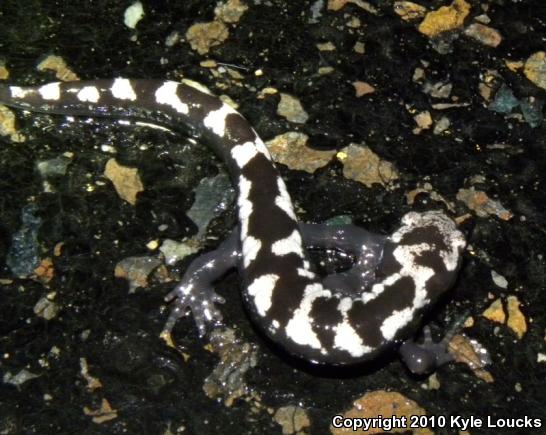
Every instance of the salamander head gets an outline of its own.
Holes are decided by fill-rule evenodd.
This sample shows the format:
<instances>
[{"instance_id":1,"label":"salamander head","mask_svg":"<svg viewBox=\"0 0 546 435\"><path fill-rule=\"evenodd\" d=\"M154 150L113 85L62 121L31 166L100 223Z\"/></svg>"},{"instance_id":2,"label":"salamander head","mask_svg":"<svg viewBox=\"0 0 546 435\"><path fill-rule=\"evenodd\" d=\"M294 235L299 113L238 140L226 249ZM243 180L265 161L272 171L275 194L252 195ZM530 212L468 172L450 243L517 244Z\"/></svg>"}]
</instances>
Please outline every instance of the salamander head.
<instances>
[{"instance_id":1,"label":"salamander head","mask_svg":"<svg viewBox=\"0 0 546 435\"><path fill-rule=\"evenodd\" d=\"M425 213L409 212L402 218L402 226L389 237L390 249L385 250L385 274L399 273L405 276L411 276L416 283L421 283L429 298L434 300L452 285L456 277L461 261L462 253L466 245L464 235L458 230L454 221L440 211L430 211Z\"/></svg>"}]
</instances>

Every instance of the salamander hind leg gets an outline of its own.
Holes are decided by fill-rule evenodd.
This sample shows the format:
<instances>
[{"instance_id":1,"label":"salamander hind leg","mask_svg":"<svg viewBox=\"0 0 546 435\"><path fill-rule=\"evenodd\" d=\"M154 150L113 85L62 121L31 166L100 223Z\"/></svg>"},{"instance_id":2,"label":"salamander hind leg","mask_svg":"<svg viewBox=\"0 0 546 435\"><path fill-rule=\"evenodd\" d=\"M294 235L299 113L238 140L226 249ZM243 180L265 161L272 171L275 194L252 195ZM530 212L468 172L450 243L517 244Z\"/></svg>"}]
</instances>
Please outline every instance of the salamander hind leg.
<instances>
[{"instance_id":1,"label":"salamander hind leg","mask_svg":"<svg viewBox=\"0 0 546 435\"><path fill-rule=\"evenodd\" d=\"M215 304L225 302L224 298L216 293L213 286L214 282L230 270L237 266L239 256L237 231L233 231L231 235L215 250L201 255L192 262L179 283L164 299L168 302L172 301L173 307L165 325L163 331L169 334L178 320L186 315L188 307L190 309L199 332L200 336L206 335L207 325L219 325L222 320L222 314Z\"/></svg>"}]
</instances>

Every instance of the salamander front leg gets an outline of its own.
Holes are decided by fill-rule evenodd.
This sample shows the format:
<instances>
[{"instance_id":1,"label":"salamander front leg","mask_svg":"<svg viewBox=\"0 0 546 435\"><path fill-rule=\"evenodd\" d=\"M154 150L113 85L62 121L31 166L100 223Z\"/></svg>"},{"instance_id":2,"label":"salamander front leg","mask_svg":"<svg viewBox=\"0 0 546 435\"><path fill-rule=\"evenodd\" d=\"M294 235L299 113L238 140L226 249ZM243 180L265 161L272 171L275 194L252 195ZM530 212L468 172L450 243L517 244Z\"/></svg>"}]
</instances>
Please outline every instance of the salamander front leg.
<instances>
[{"instance_id":1,"label":"salamander front leg","mask_svg":"<svg viewBox=\"0 0 546 435\"><path fill-rule=\"evenodd\" d=\"M380 263L384 260L384 251L386 236L375 234L353 225L330 226L322 224L299 224L302 233L305 246L323 249L337 249L354 256L355 260L351 268L344 272L331 274L324 277L322 282L325 287L334 289L341 294L345 296L365 295L377 281ZM427 325L423 329L424 338L422 344L413 339L405 340L399 348L399 353L403 362L412 373L419 375L431 373L439 367L454 360L449 348L451 339L460 329L467 315L463 315L452 324L442 340L435 342L432 338L430 329Z\"/></svg>"},{"instance_id":2,"label":"salamander front leg","mask_svg":"<svg viewBox=\"0 0 546 435\"><path fill-rule=\"evenodd\" d=\"M307 248L336 249L352 255L355 259L351 268L343 272L330 274L324 277L322 281L324 287L333 289L346 296L352 296L368 291L376 280L376 270L382 258L386 236L373 233L354 225L299 224L305 247Z\"/></svg>"},{"instance_id":3,"label":"salamander front leg","mask_svg":"<svg viewBox=\"0 0 546 435\"><path fill-rule=\"evenodd\" d=\"M238 230L234 230L228 238L222 242L216 250L202 254L191 263L180 282L164 299L168 302L174 300L172 310L164 327L164 332L170 333L178 319L186 315L187 307L191 310L200 335L205 335L207 323L219 324L222 320L222 313L216 308L215 303L224 303L225 299L216 293L212 284L231 269L237 267L240 254L239 249Z\"/></svg>"},{"instance_id":4,"label":"salamander front leg","mask_svg":"<svg viewBox=\"0 0 546 435\"><path fill-rule=\"evenodd\" d=\"M431 331L429 326L423 326L423 334L424 338L421 344L412 338L405 341L400 347L398 351L403 362L410 371L417 375L422 375L431 373L441 366L454 360L454 356L450 352L449 346L454 335L458 333L469 314L465 313L455 320L443 337L439 342L435 342L432 337Z\"/></svg>"}]
</instances>

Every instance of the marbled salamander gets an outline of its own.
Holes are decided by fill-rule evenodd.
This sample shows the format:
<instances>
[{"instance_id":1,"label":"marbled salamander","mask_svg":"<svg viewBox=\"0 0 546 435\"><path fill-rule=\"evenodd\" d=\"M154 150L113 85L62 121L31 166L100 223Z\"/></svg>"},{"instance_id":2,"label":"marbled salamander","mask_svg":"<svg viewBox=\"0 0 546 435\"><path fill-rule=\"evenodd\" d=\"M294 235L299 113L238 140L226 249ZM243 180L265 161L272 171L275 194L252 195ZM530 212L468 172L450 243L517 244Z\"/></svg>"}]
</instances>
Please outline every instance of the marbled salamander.
<instances>
[{"instance_id":1,"label":"marbled salamander","mask_svg":"<svg viewBox=\"0 0 546 435\"><path fill-rule=\"evenodd\" d=\"M267 336L294 355L316 363L339 365L369 360L394 343L399 343L411 333L423 313L455 280L466 240L451 219L438 210L423 213L411 212L404 216L400 227L389 236L377 235L351 225L334 227L298 224L286 186L276 169L265 145L243 116L195 82L117 79L45 84L39 87L0 86L0 103L25 110L68 115L86 115L141 119L181 131L210 146L224 161L238 192L237 201L239 225L217 250L202 255L191 264L181 282L166 298L175 302L165 328L169 332L190 307L201 334L205 331L205 323L222 318L214 303L224 300L213 291L212 283L229 269L237 267L242 280L243 296L251 317ZM340 249L352 253L357 259L350 270L320 278L312 269L305 246Z\"/></svg>"}]
</instances>

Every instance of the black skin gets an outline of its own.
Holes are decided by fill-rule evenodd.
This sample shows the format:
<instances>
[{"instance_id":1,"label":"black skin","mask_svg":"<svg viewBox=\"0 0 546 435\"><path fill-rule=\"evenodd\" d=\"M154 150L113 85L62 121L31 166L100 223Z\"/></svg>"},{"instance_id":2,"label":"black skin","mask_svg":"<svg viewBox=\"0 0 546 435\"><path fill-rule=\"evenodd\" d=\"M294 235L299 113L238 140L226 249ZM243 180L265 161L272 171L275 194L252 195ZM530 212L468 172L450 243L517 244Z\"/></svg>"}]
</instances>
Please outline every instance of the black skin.
<instances>
[{"instance_id":1,"label":"black skin","mask_svg":"<svg viewBox=\"0 0 546 435\"><path fill-rule=\"evenodd\" d=\"M170 332L178 319L186 315L186 308L190 308L201 336L205 335L208 323L221 324L222 318L221 312L215 307L215 303L224 303L225 299L214 291L213 283L230 270L238 267L241 257L239 243L238 228L214 250L201 255L191 263L180 283L165 297L165 301L173 301L174 306L164 328L165 332ZM381 259L385 236L374 234L354 225L330 226L322 224L300 224L299 225L306 248L335 249L354 255L356 259L352 268L340 273L331 274L324 277L323 283L335 283L335 287L348 295L354 294L355 290L363 291L370 286L375 277L375 269ZM423 328L424 340L422 344L413 339L406 340L400 347L398 351L403 362L410 371L418 376L433 373L437 368L454 360L449 351L449 342L458 331L467 316L463 315L455 322L440 342L434 342L428 325ZM183 288L190 288L185 294Z\"/></svg>"}]
</instances>

